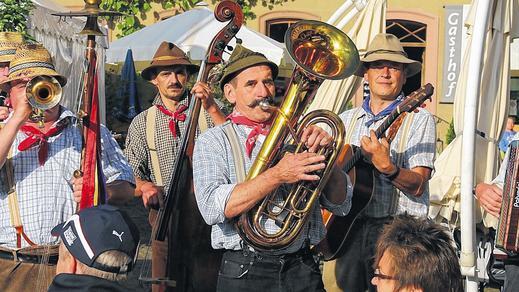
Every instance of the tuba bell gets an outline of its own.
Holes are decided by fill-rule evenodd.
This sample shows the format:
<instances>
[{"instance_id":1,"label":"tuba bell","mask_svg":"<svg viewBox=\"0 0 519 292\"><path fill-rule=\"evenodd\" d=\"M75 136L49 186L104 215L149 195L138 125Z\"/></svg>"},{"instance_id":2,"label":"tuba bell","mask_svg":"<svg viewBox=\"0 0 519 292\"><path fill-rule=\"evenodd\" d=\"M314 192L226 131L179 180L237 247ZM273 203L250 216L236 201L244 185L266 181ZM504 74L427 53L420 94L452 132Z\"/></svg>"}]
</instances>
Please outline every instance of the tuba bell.
<instances>
[{"instance_id":1,"label":"tuba bell","mask_svg":"<svg viewBox=\"0 0 519 292\"><path fill-rule=\"evenodd\" d=\"M285 35L285 42L288 52L296 64L289 86L279 107L268 134L257 157L247 175L247 180L253 179L265 170L283 154L281 150L283 144L290 138L295 145L295 152L301 152L305 150L299 139L304 129L313 124L326 124L330 129L334 141L331 146L319 150L319 154L326 156L326 167L318 174L322 179L318 182L300 182L289 187L290 191L281 204L274 201L275 191L268 195L249 211L241 215L236 224L237 231L245 243L257 250L274 250L286 247L298 237L331 173L336 159L340 152L344 143L344 125L337 115L327 110L317 110L308 114L298 123L300 117L313 99L318 88L325 79L338 80L351 76L360 64L359 54L354 44L346 34L333 26L319 21L302 20L289 27ZM280 230L271 234L260 224L267 218L273 220ZM260 105L264 108L273 107L266 102Z\"/></svg>"},{"instance_id":2,"label":"tuba bell","mask_svg":"<svg viewBox=\"0 0 519 292\"><path fill-rule=\"evenodd\" d=\"M29 118L33 121L38 122L39 126L43 128L43 114L45 110L52 108L60 102L62 95L62 88L57 79L51 76L41 75L33 78L26 84L26 93L29 104L33 107L33 112Z\"/></svg>"}]
</instances>

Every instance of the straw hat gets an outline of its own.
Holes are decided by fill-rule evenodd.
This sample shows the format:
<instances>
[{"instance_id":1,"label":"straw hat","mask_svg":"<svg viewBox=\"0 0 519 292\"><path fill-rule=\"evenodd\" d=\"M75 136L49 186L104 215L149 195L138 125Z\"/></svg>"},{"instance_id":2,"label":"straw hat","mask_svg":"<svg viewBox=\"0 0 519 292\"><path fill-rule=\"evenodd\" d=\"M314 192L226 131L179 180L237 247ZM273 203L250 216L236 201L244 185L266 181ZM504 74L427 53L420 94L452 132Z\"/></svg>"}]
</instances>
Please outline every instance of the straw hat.
<instances>
[{"instance_id":1,"label":"straw hat","mask_svg":"<svg viewBox=\"0 0 519 292\"><path fill-rule=\"evenodd\" d=\"M162 42L155 54L149 66L142 71L141 76L146 80L150 81L154 72L154 68L168 66L180 65L184 65L190 74L198 72L199 66L192 64L186 54L174 44L169 42Z\"/></svg>"},{"instance_id":2,"label":"straw hat","mask_svg":"<svg viewBox=\"0 0 519 292\"><path fill-rule=\"evenodd\" d=\"M15 54L17 48L24 43L23 38L21 33L17 32L0 32L0 62L10 62L13 58Z\"/></svg>"},{"instance_id":3,"label":"straw hat","mask_svg":"<svg viewBox=\"0 0 519 292\"><path fill-rule=\"evenodd\" d=\"M63 87L67 83L67 79L63 76L56 72L49 52L40 44L24 44L18 48L10 64L8 77L3 83L11 82L11 81L23 78L31 78L43 75L54 76Z\"/></svg>"},{"instance_id":4,"label":"straw hat","mask_svg":"<svg viewBox=\"0 0 519 292\"><path fill-rule=\"evenodd\" d=\"M362 78L368 66L366 63L382 60L390 61L404 64L406 77L410 77L420 72L422 68L420 62L408 58L407 54L404 50L398 38L391 34L381 33L376 35L370 44L366 53L361 61L361 65L355 74L356 75Z\"/></svg>"},{"instance_id":5,"label":"straw hat","mask_svg":"<svg viewBox=\"0 0 519 292\"><path fill-rule=\"evenodd\" d=\"M231 80L242 71L250 67L263 64L269 66L272 71L272 76L274 80L278 74L278 66L274 63L268 60L263 54L256 52L250 50L240 44L237 44L228 61L223 70L222 76L220 82L220 87L223 91L223 86Z\"/></svg>"}]
</instances>

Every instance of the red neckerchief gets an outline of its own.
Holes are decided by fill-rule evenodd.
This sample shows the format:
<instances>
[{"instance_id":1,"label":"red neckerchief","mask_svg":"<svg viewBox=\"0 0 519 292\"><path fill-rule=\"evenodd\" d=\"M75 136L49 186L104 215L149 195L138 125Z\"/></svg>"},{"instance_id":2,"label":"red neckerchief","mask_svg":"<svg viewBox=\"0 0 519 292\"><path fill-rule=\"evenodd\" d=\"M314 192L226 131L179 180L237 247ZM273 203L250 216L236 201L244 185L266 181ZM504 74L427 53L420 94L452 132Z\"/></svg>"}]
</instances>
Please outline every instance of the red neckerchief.
<instances>
[{"instance_id":1,"label":"red neckerchief","mask_svg":"<svg viewBox=\"0 0 519 292\"><path fill-rule=\"evenodd\" d=\"M251 157L251 154L256 142L258 137L260 134L265 135L269 134L271 124L271 120L261 123L253 121L238 112L234 111L234 112L227 116L227 119L234 123L238 125L243 125L248 127L252 129L247 138L246 143L246 151L249 158Z\"/></svg>"},{"instance_id":2,"label":"red neckerchief","mask_svg":"<svg viewBox=\"0 0 519 292\"><path fill-rule=\"evenodd\" d=\"M24 151L31 148L36 144L39 148L38 153L38 157L40 166L44 165L47 159L48 153L48 138L57 135L65 128L68 123L64 122L60 122L55 126L51 127L46 133L43 133L36 127L28 125L23 125L20 130L25 133L28 137L21 142L18 146L18 151Z\"/></svg>"},{"instance_id":3,"label":"red neckerchief","mask_svg":"<svg viewBox=\"0 0 519 292\"><path fill-rule=\"evenodd\" d=\"M185 121L187 115L183 112L189 108L185 105L180 104L177 108L175 112L172 112L161 105L156 105L156 106L161 112L170 117L169 124L169 128L171 132L175 138L178 136L177 131L177 121Z\"/></svg>"}]
</instances>

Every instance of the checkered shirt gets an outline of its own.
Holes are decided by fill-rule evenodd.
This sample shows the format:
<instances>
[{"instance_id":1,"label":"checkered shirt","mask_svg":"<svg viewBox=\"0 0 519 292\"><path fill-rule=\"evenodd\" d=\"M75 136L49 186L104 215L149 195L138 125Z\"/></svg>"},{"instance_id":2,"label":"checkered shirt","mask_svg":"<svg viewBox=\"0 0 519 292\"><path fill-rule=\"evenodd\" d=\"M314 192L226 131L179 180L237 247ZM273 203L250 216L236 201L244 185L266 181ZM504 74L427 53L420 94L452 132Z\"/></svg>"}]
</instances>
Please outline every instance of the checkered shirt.
<instances>
[{"instance_id":1,"label":"checkered shirt","mask_svg":"<svg viewBox=\"0 0 519 292\"><path fill-rule=\"evenodd\" d=\"M225 218L224 212L226 204L237 182L235 165L230 144L223 129L229 122L211 129L202 134L195 145L193 161L195 194L200 211L207 224L212 225L212 247L218 249L239 250L243 248L243 242L234 227L234 220ZM308 244L315 245L323 239L326 231L323 224L319 205L315 204L311 214L299 237L289 246L275 253L281 254L297 252L303 246ZM251 129L245 126L232 124L237 134L244 159L246 170L250 169L266 136L260 135L253 150L251 158L247 157L245 147L246 140ZM348 191L345 202L340 205L331 204L324 196L320 196L321 205L338 215L345 215L350 211L352 190L351 185L348 180ZM272 219L262 220L268 233L273 233L279 230ZM275 200L280 203L283 199L278 195Z\"/></svg>"},{"instance_id":2,"label":"checkered shirt","mask_svg":"<svg viewBox=\"0 0 519 292\"><path fill-rule=\"evenodd\" d=\"M14 177L23 227L30 240L37 244L58 244L58 238L50 235L51 228L66 220L74 213L76 204L73 199L72 180L74 171L80 168L80 156L82 145L81 131L71 124L75 117L71 111L62 108L63 110L58 120L70 119L70 123L60 134L48 138L48 158L43 166L39 166L38 157L38 148L36 147L20 152L17 146L27 137L22 131L18 132L11 148L13 157ZM134 179L130 168L121 150L106 127L101 126L101 142L103 171L108 183L118 180L124 180L134 184ZM4 166L0 180L0 245L12 248L16 248L16 235L15 230L11 225L7 194L8 188ZM22 248L28 245L22 238Z\"/></svg>"},{"instance_id":3,"label":"checkered shirt","mask_svg":"<svg viewBox=\"0 0 519 292\"><path fill-rule=\"evenodd\" d=\"M382 175L375 175L374 189L372 199L365 211L365 215L369 217L378 218L399 214L406 213L417 216L426 216L428 212L429 202L429 191L427 186L422 195L419 197L396 190L389 180ZM411 169L417 167L426 167L433 169L433 164L435 156L435 146L436 136L435 123L432 115L426 110L420 108L418 112L414 113L414 117L410 127L404 152L401 167L407 169ZM346 111L340 115L347 129L352 122L356 122L355 127L351 136L351 141L345 142L359 147L361 136L369 136L369 130L376 130L385 120L385 118L373 123L368 128L365 123L374 116L361 108L356 108ZM398 146L403 132L400 128L398 132L391 144L390 155L392 162L397 164ZM358 110L357 121L352 121Z\"/></svg>"},{"instance_id":4,"label":"checkered shirt","mask_svg":"<svg viewBox=\"0 0 519 292\"><path fill-rule=\"evenodd\" d=\"M154 131L157 153L160 163L160 168L166 195L169 189L177 156L181 146L182 140L185 134L186 126L189 121L178 121L179 134L176 138L171 133L168 125L170 117L158 110L154 121L156 126ZM151 157L146 138L146 119L149 109L142 112L133 119L129 128L125 146L125 154L136 177L157 184L156 178L152 170ZM153 106L158 105L165 106L159 94L153 100ZM206 114L207 125L210 127L214 125L210 117ZM188 98L183 98L179 103L188 106Z\"/></svg>"}]
</instances>

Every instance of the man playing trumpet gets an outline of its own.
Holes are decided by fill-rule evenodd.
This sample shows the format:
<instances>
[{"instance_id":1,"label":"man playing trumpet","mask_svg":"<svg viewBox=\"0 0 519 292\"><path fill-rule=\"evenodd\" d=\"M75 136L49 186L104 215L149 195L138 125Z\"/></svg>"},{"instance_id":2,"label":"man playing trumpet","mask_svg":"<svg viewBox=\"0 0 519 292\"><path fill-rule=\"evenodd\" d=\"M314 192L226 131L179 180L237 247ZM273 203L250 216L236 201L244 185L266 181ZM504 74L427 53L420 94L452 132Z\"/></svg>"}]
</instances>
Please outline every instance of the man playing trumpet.
<instances>
[{"instance_id":1,"label":"man playing trumpet","mask_svg":"<svg viewBox=\"0 0 519 292\"><path fill-rule=\"evenodd\" d=\"M2 84L8 84L10 101L14 111L0 132L0 164L2 168L2 177L0 184L0 261L0 291L33 291L37 287L48 287L55 271L58 238L52 237L50 232L53 227L72 215L81 197L82 178L74 179L73 174L80 166L82 143L82 137L80 129L74 126L76 122L76 115L58 104L43 111L43 124L40 128L31 118L33 110L28 102L26 85L33 77L46 76L51 80L55 79L63 87L68 79L56 72L49 52L40 44L30 44L18 48L14 57L10 63L9 74ZM109 202L123 202L133 196L134 181L131 169L117 144L105 127L101 127L101 147L103 172L107 182L107 194Z\"/></svg>"}]
</instances>

